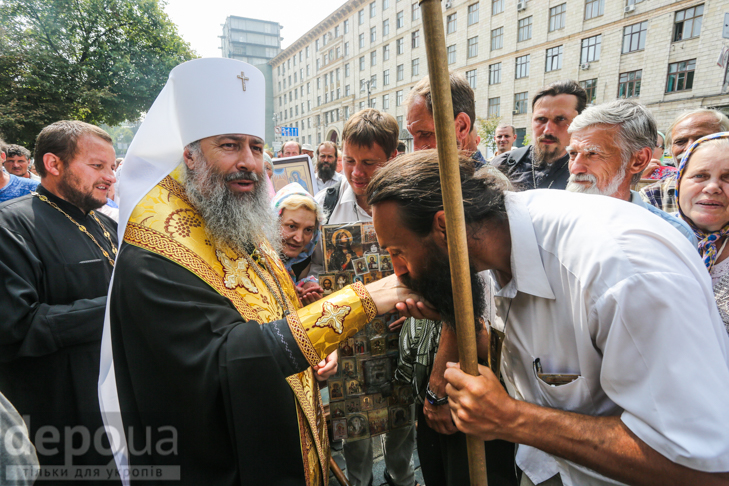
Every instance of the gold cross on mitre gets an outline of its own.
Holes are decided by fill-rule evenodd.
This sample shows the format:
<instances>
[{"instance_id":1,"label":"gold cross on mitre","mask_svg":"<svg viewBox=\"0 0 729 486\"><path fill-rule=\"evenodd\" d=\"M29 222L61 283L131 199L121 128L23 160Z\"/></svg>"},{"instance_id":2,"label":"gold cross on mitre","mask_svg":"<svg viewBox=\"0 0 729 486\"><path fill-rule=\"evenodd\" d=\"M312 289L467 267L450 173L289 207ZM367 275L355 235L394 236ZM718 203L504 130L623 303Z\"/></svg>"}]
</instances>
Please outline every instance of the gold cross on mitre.
<instances>
[{"instance_id":1,"label":"gold cross on mitre","mask_svg":"<svg viewBox=\"0 0 729 486\"><path fill-rule=\"evenodd\" d=\"M243 91L246 91L246 81L250 80L249 79L249 78L245 76L244 72L242 70L241 75L237 76L238 79L241 79Z\"/></svg>"}]
</instances>

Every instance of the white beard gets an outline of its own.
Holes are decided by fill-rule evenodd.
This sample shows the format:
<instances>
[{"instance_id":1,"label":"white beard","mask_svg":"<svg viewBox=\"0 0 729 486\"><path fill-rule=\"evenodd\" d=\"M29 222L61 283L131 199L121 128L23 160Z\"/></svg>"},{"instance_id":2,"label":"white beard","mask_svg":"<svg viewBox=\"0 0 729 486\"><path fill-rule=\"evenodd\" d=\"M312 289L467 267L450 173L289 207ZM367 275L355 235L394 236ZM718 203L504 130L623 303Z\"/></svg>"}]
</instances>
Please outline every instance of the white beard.
<instances>
[{"instance_id":1,"label":"white beard","mask_svg":"<svg viewBox=\"0 0 729 486\"><path fill-rule=\"evenodd\" d=\"M624 165L609 184L602 190L597 185L597 180L595 176L588 174L571 174L568 180L566 190L571 192L587 194L593 194L611 196L616 193L625 179L626 173ZM584 181L589 182L592 184L587 187L583 184L579 184L578 181Z\"/></svg>"},{"instance_id":2,"label":"white beard","mask_svg":"<svg viewBox=\"0 0 729 486\"><path fill-rule=\"evenodd\" d=\"M187 195L193 205L200 213L205 223L207 232L216 243L222 243L240 251L244 251L251 246L257 247L267 240L278 254L280 247L280 231L278 219L271 208L268 194L262 174L250 173L237 173L225 175L218 172L208 162L201 153L193 154L196 169L192 170L185 165L186 170L185 187ZM234 180L238 175L255 181L255 187L252 193L235 193L228 188L226 181Z\"/></svg>"}]
</instances>

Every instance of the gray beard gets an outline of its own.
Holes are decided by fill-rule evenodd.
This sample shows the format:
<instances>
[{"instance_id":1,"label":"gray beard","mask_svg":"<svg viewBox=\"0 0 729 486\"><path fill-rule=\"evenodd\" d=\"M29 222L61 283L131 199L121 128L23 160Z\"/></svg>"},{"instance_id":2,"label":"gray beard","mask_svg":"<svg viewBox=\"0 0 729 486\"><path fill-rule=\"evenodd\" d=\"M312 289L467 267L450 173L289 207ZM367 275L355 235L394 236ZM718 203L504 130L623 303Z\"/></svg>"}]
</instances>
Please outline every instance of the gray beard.
<instances>
[{"instance_id":1,"label":"gray beard","mask_svg":"<svg viewBox=\"0 0 729 486\"><path fill-rule=\"evenodd\" d=\"M206 231L216 245L223 244L234 250L247 251L251 245L257 248L266 240L278 254L281 246L279 224L275 214L271 208L266 186L260 182L264 179L261 174L242 172L224 175L216 171L207 161L202 154L193 154L196 169L192 170L185 165L186 170L185 187L188 198L192 204L200 213L206 225ZM226 181L244 178L256 181L254 191L250 193L236 193L227 188Z\"/></svg>"}]
</instances>

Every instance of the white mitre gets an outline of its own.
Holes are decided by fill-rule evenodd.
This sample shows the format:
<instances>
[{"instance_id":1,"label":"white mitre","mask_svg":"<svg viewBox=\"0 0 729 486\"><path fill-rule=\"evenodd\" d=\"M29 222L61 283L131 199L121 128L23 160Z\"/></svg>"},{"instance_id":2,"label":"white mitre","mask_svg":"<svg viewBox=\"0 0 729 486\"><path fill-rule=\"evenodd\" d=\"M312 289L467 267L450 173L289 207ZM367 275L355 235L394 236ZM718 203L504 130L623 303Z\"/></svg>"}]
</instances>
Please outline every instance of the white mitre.
<instances>
[{"instance_id":1,"label":"white mitre","mask_svg":"<svg viewBox=\"0 0 729 486\"><path fill-rule=\"evenodd\" d=\"M140 200L157 184L168 175L182 162L184 146L207 137L228 134L244 134L264 138L265 122L265 85L263 73L250 64L228 58L203 58L181 64L171 71L168 81L153 104L131 143L124 162L124 173L118 189L120 198L118 233L120 248L129 217ZM110 330L109 309L107 305L102 341L99 383L99 398L103 418L124 486L129 485L127 444L125 438L115 379ZM111 284L107 301L111 302Z\"/></svg>"}]
</instances>

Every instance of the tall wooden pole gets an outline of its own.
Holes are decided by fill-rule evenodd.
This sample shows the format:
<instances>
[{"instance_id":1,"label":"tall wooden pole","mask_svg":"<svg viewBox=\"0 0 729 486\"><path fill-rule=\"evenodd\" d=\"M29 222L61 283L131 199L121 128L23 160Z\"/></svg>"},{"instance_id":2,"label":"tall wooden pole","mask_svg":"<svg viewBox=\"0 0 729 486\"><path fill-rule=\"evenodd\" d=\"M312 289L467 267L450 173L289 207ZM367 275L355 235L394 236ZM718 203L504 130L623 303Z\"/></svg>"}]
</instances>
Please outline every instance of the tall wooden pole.
<instances>
[{"instance_id":1,"label":"tall wooden pole","mask_svg":"<svg viewBox=\"0 0 729 486\"><path fill-rule=\"evenodd\" d=\"M435 128L445 215L449 257L456 315L456 330L460 363L463 371L474 376L478 376L477 350L469 263L461 184L451 91L441 7L440 0L420 0L422 15ZM467 440L470 480L472 486L487 486L484 441L469 435Z\"/></svg>"}]
</instances>

